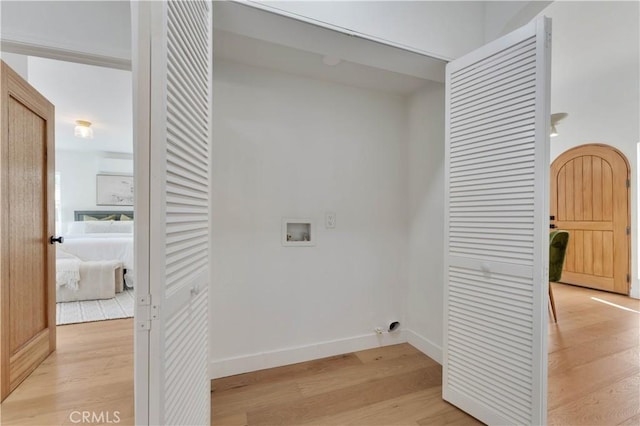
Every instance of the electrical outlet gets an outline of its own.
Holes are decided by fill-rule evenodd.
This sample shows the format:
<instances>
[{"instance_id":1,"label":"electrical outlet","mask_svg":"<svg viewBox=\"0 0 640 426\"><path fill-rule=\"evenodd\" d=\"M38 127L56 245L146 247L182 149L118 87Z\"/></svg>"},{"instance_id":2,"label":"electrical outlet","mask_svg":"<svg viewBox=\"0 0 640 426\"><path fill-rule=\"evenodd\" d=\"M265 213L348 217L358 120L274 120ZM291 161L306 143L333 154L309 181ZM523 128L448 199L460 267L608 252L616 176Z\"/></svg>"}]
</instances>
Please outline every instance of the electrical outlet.
<instances>
[{"instance_id":1,"label":"electrical outlet","mask_svg":"<svg viewBox=\"0 0 640 426\"><path fill-rule=\"evenodd\" d=\"M334 212L326 212L325 215L325 227L329 229L331 229L335 228L336 224L336 213Z\"/></svg>"},{"instance_id":2,"label":"electrical outlet","mask_svg":"<svg viewBox=\"0 0 640 426\"><path fill-rule=\"evenodd\" d=\"M377 327L373 330L377 333L375 334L382 335L383 333L383 331L381 327Z\"/></svg>"}]
</instances>

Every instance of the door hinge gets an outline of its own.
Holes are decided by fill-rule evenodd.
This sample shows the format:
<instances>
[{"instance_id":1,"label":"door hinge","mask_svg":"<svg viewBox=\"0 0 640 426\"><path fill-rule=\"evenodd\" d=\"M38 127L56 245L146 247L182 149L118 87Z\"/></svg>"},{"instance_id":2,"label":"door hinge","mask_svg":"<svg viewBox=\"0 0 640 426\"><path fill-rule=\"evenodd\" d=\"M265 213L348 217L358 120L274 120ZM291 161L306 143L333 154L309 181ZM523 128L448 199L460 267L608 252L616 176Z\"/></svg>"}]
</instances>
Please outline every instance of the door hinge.
<instances>
[{"instance_id":1,"label":"door hinge","mask_svg":"<svg viewBox=\"0 0 640 426\"><path fill-rule=\"evenodd\" d=\"M629 283L630 281L630 276L628 273L626 276L626 282Z\"/></svg>"},{"instance_id":2,"label":"door hinge","mask_svg":"<svg viewBox=\"0 0 640 426\"><path fill-rule=\"evenodd\" d=\"M545 35L545 47L548 48L551 46L552 38L552 36L550 32L547 32Z\"/></svg>"},{"instance_id":3,"label":"door hinge","mask_svg":"<svg viewBox=\"0 0 640 426\"><path fill-rule=\"evenodd\" d=\"M152 299L150 294L145 295L139 295L137 298L136 327L140 331L147 331L151 329L152 323L153 320L157 320L159 317L159 308L158 304L153 304Z\"/></svg>"},{"instance_id":4,"label":"door hinge","mask_svg":"<svg viewBox=\"0 0 640 426\"><path fill-rule=\"evenodd\" d=\"M626 179L626 187L629 188L630 188L630 179Z\"/></svg>"},{"instance_id":5,"label":"door hinge","mask_svg":"<svg viewBox=\"0 0 640 426\"><path fill-rule=\"evenodd\" d=\"M630 226L627 226L626 229L626 235L630 235Z\"/></svg>"}]
</instances>

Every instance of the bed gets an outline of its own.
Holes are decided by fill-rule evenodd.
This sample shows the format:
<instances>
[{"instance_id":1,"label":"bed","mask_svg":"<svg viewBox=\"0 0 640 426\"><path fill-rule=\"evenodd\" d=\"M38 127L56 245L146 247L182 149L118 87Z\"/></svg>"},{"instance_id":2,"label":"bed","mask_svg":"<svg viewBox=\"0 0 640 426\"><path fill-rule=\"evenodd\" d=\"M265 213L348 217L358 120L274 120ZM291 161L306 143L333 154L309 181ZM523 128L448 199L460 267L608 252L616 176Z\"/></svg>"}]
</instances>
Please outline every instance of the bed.
<instances>
[{"instance_id":1,"label":"bed","mask_svg":"<svg viewBox=\"0 0 640 426\"><path fill-rule=\"evenodd\" d=\"M134 215L132 211L74 211L75 221L68 224L67 232L63 233L64 243L58 246L57 265L60 272L57 277L58 291L58 299L69 299L69 295L80 290L83 295L81 300L108 298L111 293L111 288L105 288L105 284L95 284L101 282L106 282L109 268L115 268L116 277L115 291L118 291L117 280L118 267L124 276L124 283L127 288L132 288L134 284L133 279L134 258L133 237ZM83 280L79 276L79 272L83 272L83 276L92 278Z\"/></svg>"}]
</instances>

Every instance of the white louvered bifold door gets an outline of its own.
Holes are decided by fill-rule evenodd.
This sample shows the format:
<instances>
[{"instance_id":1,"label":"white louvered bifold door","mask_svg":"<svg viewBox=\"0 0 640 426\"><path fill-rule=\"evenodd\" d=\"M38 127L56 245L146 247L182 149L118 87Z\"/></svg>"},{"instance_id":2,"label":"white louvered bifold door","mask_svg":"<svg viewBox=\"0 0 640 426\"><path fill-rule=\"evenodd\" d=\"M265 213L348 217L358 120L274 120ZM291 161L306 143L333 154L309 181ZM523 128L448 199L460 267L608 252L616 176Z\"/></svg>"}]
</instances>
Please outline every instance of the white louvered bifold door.
<instances>
[{"instance_id":1,"label":"white louvered bifold door","mask_svg":"<svg viewBox=\"0 0 640 426\"><path fill-rule=\"evenodd\" d=\"M542 424L546 422L546 345L548 250L549 103L550 21L542 18L447 65L446 200L444 358L443 398L488 424L517 425Z\"/></svg>"},{"instance_id":2,"label":"white louvered bifold door","mask_svg":"<svg viewBox=\"0 0 640 426\"><path fill-rule=\"evenodd\" d=\"M212 39L212 3L207 1L142 2L134 8L134 22L138 23L137 33L139 50L145 50L145 27L149 35L148 76L148 153L141 148L135 152L148 158L148 181L149 251L148 266L149 297L147 309L139 296L137 313L149 312L148 388L136 387L136 410L144 406L143 392L147 393L148 417L136 413L136 421L160 425L208 425L210 421L210 386L208 345L209 231L209 182L211 129ZM134 72L145 74L145 57L138 52L138 68L134 65ZM136 362L136 380L142 376L143 363ZM137 102L144 102L144 89L137 88ZM142 317L135 320L139 331L145 328ZM142 119L145 108L136 108ZM144 120L140 119L135 125L144 126ZM136 134L144 137L144 128Z\"/></svg>"}]
</instances>

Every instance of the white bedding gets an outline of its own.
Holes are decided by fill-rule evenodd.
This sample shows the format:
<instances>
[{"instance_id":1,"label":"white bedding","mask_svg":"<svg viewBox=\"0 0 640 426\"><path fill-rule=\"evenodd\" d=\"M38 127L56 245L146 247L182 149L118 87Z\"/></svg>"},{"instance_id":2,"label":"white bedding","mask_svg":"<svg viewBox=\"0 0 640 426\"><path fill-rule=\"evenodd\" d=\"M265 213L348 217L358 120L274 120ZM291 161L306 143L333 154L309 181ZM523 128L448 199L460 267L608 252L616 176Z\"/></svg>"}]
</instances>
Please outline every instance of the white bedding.
<instances>
[{"instance_id":1,"label":"white bedding","mask_svg":"<svg viewBox=\"0 0 640 426\"><path fill-rule=\"evenodd\" d=\"M80 266L81 260L75 256L65 252L57 245L56 264L56 282L57 288L65 286L71 290L77 290L80 277Z\"/></svg>"},{"instance_id":2,"label":"white bedding","mask_svg":"<svg viewBox=\"0 0 640 426\"><path fill-rule=\"evenodd\" d=\"M132 285L134 262L133 234L107 233L92 233L94 234L72 235L67 235L62 246L63 250L68 253L77 257L82 261L119 260L127 271L125 278L128 285Z\"/></svg>"}]
</instances>

